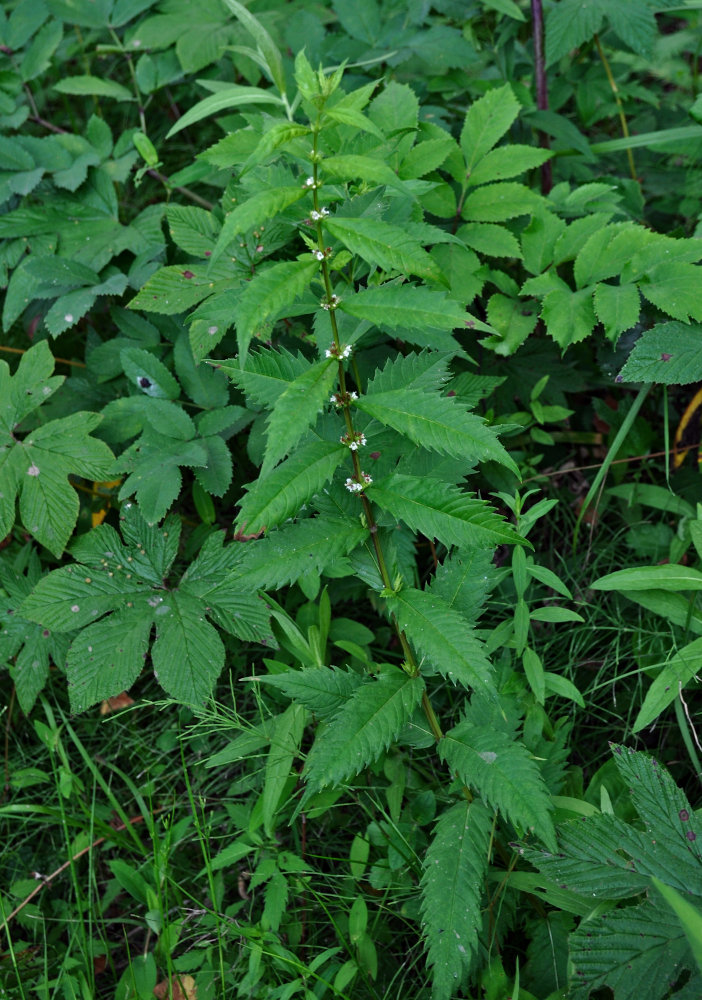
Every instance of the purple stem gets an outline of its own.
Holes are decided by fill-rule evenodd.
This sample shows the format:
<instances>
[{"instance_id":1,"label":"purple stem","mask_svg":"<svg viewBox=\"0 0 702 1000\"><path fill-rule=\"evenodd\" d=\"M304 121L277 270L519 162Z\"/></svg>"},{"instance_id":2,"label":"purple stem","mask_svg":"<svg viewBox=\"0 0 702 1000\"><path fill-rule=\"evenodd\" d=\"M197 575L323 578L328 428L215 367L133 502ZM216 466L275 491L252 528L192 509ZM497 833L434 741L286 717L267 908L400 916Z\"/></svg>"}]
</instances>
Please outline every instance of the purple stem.
<instances>
[{"instance_id":1,"label":"purple stem","mask_svg":"<svg viewBox=\"0 0 702 1000\"><path fill-rule=\"evenodd\" d=\"M543 46L543 13L541 0L531 0L531 6L533 25L537 106L539 110L548 110L548 94L545 61ZM547 196L553 185L551 160L541 165L541 189L543 194ZM541 147L547 149L551 147L548 135L544 131L539 131L539 143Z\"/></svg>"}]
</instances>

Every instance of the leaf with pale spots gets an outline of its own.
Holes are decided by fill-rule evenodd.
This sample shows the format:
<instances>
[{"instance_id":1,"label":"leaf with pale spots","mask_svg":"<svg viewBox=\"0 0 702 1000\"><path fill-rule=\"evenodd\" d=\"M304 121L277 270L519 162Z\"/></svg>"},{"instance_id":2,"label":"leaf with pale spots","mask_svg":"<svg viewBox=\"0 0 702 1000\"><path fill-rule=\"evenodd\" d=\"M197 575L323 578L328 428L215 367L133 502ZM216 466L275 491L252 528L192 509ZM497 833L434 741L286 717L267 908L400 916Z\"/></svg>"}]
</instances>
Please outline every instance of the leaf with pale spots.
<instances>
[{"instance_id":1,"label":"leaf with pale spots","mask_svg":"<svg viewBox=\"0 0 702 1000\"><path fill-rule=\"evenodd\" d=\"M11 531L15 518L15 498L19 495L19 513L24 528L56 556L61 555L74 529L79 513L78 496L68 480L69 474L99 481L107 479L115 457L105 443L89 436L101 421L100 414L81 412L47 422L27 434L22 434L22 420L52 395L64 379L49 377L54 365L47 343L42 342L25 353L14 377L5 362L0 361L0 539Z\"/></svg>"},{"instance_id":2,"label":"leaf with pale spots","mask_svg":"<svg viewBox=\"0 0 702 1000\"><path fill-rule=\"evenodd\" d=\"M239 564L241 549L235 544L222 548L222 533L212 535L179 583L171 585L167 576L178 549L180 526L176 518L168 518L161 527L147 524L135 505L124 505L121 517L122 538L110 525L101 525L77 541L72 552L77 561L41 577L18 610L25 618L59 634L79 631L68 649L67 670L72 711L81 711L128 688L136 681L147 659L154 628L153 665L164 689L175 699L189 704L205 702L224 663L224 645L208 617L233 634L249 640L273 645L266 604L254 594L247 581L233 578L232 570Z\"/></svg>"}]
</instances>

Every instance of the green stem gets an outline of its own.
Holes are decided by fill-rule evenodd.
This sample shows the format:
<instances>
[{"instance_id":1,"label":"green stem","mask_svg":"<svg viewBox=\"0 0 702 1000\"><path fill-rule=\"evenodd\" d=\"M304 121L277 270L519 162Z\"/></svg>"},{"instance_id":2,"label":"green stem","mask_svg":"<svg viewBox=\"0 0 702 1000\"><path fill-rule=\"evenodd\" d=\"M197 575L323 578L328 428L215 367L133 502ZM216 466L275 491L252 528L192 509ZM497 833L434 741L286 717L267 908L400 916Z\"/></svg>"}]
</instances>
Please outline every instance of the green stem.
<instances>
[{"instance_id":1,"label":"green stem","mask_svg":"<svg viewBox=\"0 0 702 1000\"><path fill-rule=\"evenodd\" d=\"M609 63L606 57L597 34L594 34L594 40L612 91L617 107L623 135L628 139L629 135L628 125L621 100L619 96L618 88ZM631 176L633 180L638 181L633 155L631 148L627 148L627 155Z\"/></svg>"}]
</instances>

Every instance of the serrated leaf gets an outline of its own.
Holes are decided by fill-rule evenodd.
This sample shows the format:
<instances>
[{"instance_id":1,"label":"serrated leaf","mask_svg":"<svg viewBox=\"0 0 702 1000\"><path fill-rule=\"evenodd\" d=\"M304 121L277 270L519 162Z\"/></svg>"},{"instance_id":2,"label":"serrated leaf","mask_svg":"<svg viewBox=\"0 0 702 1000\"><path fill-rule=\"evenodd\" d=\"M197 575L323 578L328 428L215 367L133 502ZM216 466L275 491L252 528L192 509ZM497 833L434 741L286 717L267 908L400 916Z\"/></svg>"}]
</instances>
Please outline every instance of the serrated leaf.
<instances>
[{"instance_id":1,"label":"serrated leaf","mask_svg":"<svg viewBox=\"0 0 702 1000\"><path fill-rule=\"evenodd\" d=\"M404 330L419 330L448 331L465 328L470 317L458 303L448 298L445 293L410 285L387 285L365 290L353 295L343 297L339 307L342 311L358 318L368 320L378 327L387 327L400 333ZM436 338L436 343L431 344L438 349L456 350L458 346L451 338Z\"/></svg>"},{"instance_id":2,"label":"serrated leaf","mask_svg":"<svg viewBox=\"0 0 702 1000\"><path fill-rule=\"evenodd\" d=\"M195 477L205 491L217 497L223 496L231 483L233 472L233 463L230 449L225 440L217 435L209 435L199 439L199 443L204 450L205 456L204 464L193 467Z\"/></svg>"},{"instance_id":3,"label":"serrated leaf","mask_svg":"<svg viewBox=\"0 0 702 1000\"><path fill-rule=\"evenodd\" d=\"M285 78L281 53L266 30L257 18L242 4L234 0L223 0L226 5L243 25L253 38L269 72L271 79L281 94L285 94Z\"/></svg>"},{"instance_id":4,"label":"serrated leaf","mask_svg":"<svg viewBox=\"0 0 702 1000\"><path fill-rule=\"evenodd\" d=\"M237 529L253 534L263 528L271 529L297 513L328 481L346 456L346 451L337 443L322 441L314 441L301 447L290 457L265 477L258 479L246 487L247 494L240 503L240 509L237 518Z\"/></svg>"},{"instance_id":5,"label":"serrated leaf","mask_svg":"<svg viewBox=\"0 0 702 1000\"><path fill-rule=\"evenodd\" d=\"M180 388L176 380L164 364L150 352L137 347L123 349L120 353L120 358L125 375L146 395L162 399L176 399L180 394Z\"/></svg>"},{"instance_id":6,"label":"serrated leaf","mask_svg":"<svg viewBox=\"0 0 702 1000\"><path fill-rule=\"evenodd\" d=\"M489 151L474 167L467 178L469 185L474 186L511 178L543 164L553 155L551 151L514 143Z\"/></svg>"},{"instance_id":7,"label":"serrated leaf","mask_svg":"<svg viewBox=\"0 0 702 1000\"><path fill-rule=\"evenodd\" d=\"M476 222L495 223L530 214L542 206L543 199L535 192L520 183L508 181L485 185L469 193L464 202L461 213L464 219Z\"/></svg>"},{"instance_id":8,"label":"serrated leaf","mask_svg":"<svg viewBox=\"0 0 702 1000\"><path fill-rule=\"evenodd\" d=\"M594 310L592 288L585 288L575 292L566 287L559 287L548 292L543 301L541 314L549 334L563 350L572 344L579 343L591 334L597 322L597 318Z\"/></svg>"},{"instance_id":9,"label":"serrated leaf","mask_svg":"<svg viewBox=\"0 0 702 1000\"><path fill-rule=\"evenodd\" d=\"M465 156L467 173L471 173L475 166L508 130L518 115L520 106L509 84L490 90L481 98L473 103L466 114L460 138L460 145Z\"/></svg>"},{"instance_id":10,"label":"serrated leaf","mask_svg":"<svg viewBox=\"0 0 702 1000\"><path fill-rule=\"evenodd\" d=\"M339 783L356 774L379 758L409 720L414 709L420 702L424 688L422 678L411 678L399 670L393 669L358 687L344 706L323 731L318 733L305 765L306 786L305 799L326 786Z\"/></svg>"},{"instance_id":11,"label":"serrated leaf","mask_svg":"<svg viewBox=\"0 0 702 1000\"><path fill-rule=\"evenodd\" d=\"M213 626L205 620L203 604L186 593L172 591L164 596L163 601L155 610L156 640L152 649L152 660L156 677L167 693L180 702L191 705L202 705L210 695L215 682L224 665L225 654L223 644Z\"/></svg>"},{"instance_id":12,"label":"serrated leaf","mask_svg":"<svg viewBox=\"0 0 702 1000\"><path fill-rule=\"evenodd\" d=\"M675 981L684 969L691 969L694 962L680 924L673 913L647 901L638 906L630 907L590 919L582 924L570 937L570 957L576 972L573 1000L587 1000L593 988L609 987L618 1000L640 1000L642 983L646 984L646 1000L661 1000L669 995L671 981Z\"/></svg>"},{"instance_id":13,"label":"serrated leaf","mask_svg":"<svg viewBox=\"0 0 702 1000\"><path fill-rule=\"evenodd\" d=\"M205 466L209 457L202 443L194 441L185 442L158 434L149 429L120 456L119 468L129 473L121 487L118 495L120 500L135 496L147 521L152 524L162 519L179 493L182 482L180 466Z\"/></svg>"},{"instance_id":14,"label":"serrated leaf","mask_svg":"<svg viewBox=\"0 0 702 1000\"><path fill-rule=\"evenodd\" d=\"M645 332L637 342L621 372L622 381L658 382L667 385L695 383L702 378L702 326L698 324L687 325L679 322L669 322L657 325Z\"/></svg>"},{"instance_id":15,"label":"serrated leaf","mask_svg":"<svg viewBox=\"0 0 702 1000\"><path fill-rule=\"evenodd\" d=\"M276 718L270 732L271 744L266 762L262 795L262 814L265 832L272 837L275 829L275 816L281 802L281 797L288 780L294 758L298 755L300 742L304 731L307 715L305 708L300 704L293 702L284 713Z\"/></svg>"},{"instance_id":16,"label":"serrated leaf","mask_svg":"<svg viewBox=\"0 0 702 1000\"><path fill-rule=\"evenodd\" d=\"M635 284L613 285L598 283L595 288L593 299L594 309L598 319L604 325L606 337L615 343L622 333L632 328L638 321L640 309L640 300L638 288Z\"/></svg>"},{"instance_id":17,"label":"serrated leaf","mask_svg":"<svg viewBox=\"0 0 702 1000\"><path fill-rule=\"evenodd\" d=\"M439 566L429 588L430 593L443 599L449 607L457 611L473 626L476 622L487 596L496 584L498 579L492 553L486 549L469 549L463 548L455 551Z\"/></svg>"},{"instance_id":18,"label":"serrated leaf","mask_svg":"<svg viewBox=\"0 0 702 1000\"><path fill-rule=\"evenodd\" d=\"M183 206L170 204L167 209L167 220L169 234L176 245L192 256L205 257L212 252L220 230L220 224L211 212L194 206Z\"/></svg>"},{"instance_id":19,"label":"serrated leaf","mask_svg":"<svg viewBox=\"0 0 702 1000\"><path fill-rule=\"evenodd\" d=\"M405 588L388 600L388 606L397 620L398 624L421 655L429 658L432 668L455 683L480 690L489 698L495 698L493 670L482 643L473 633L472 626L460 613L449 606L439 595L410 588Z\"/></svg>"},{"instance_id":20,"label":"serrated leaf","mask_svg":"<svg viewBox=\"0 0 702 1000\"><path fill-rule=\"evenodd\" d=\"M449 485L412 476L395 474L369 487L366 492L370 499L415 530L421 532L429 538L437 538L446 545L493 547L504 542L513 543L520 540L511 526L484 501L476 499Z\"/></svg>"},{"instance_id":21,"label":"serrated leaf","mask_svg":"<svg viewBox=\"0 0 702 1000\"><path fill-rule=\"evenodd\" d=\"M702 322L702 305L696 290L702 275L702 269L694 264L675 261L657 264L643 280L639 281L639 288L644 297L673 318L685 322L692 320Z\"/></svg>"},{"instance_id":22,"label":"serrated leaf","mask_svg":"<svg viewBox=\"0 0 702 1000\"><path fill-rule=\"evenodd\" d=\"M366 183L384 184L403 190L405 186L392 169L384 160L358 154L341 154L324 158L323 166L325 178L344 180L362 179Z\"/></svg>"},{"instance_id":23,"label":"serrated leaf","mask_svg":"<svg viewBox=\"0 0 702 1000\"><path fill-rule=\"evenodd\" d=\"M592 0L588 3L584 3L580 0L562 0L555 7L551 8L546 19L545 29L546 43L546 66L550 65L574 49L593 38L601 29L603 18L606 9L599 0Z\"/></svg>"},{"instance_id":24,"label":"serrated leaf","mask_svg":"<svg viewBox=\"0 0 702 1000\"><path fill-rule=\"evenodd\" d=\"M302 354L293 355L283 348L272 350L261 348L247 358L245 370L241 368L238 359L216 363L218 367L257 405L272 408L276 401L289 385L309 368L309 363Z\"/></svg>"},{"instance_id":25,"label":"serrated leaf","mask_svg":"<svg viewBox=\"0 0 702 1000\"><path fill-rule=\"evenodd\" d=\"M605 9L606 16L612 29L625 45L640 55L649 56L657 34L657 27L654 10L659 6L646 0L621 0L615 4L608 4Z\"/></svg>"},{"instance_id":26,"label":"serrated leaf","mask_svg":"<svg viewBox=\"0 0 702 1000\"><path fill-rule=\"evenodd\" d=\"M300 670L289 670L281 674L258 676L257 681L282 690L287 697L294 701L298 701L320 718L327 718L339 712L356 689L363 683L362 677L355 672L326 667L321 668L307 668Z\"/></svg>"},{"instance_id":27,"label":"serrated leaf","mask_svg":"<svg viewBox=\"0 0 702 1000\"><path fill-rule=\"evenodd\" d=\"M403 388L428 391L443 389L450 378L448 367L453 352L423 351L417 354L412 353L387 359L382 370L378 368L366 388L369 394L385 392Z\"/></svg>"},{"instance_id":28,"label":"serrated leaf","mask_svg":"<svg viewBox=\"0 0 702 1000\"><path fill-rule=\"evenodd\" d=\"M325 225L329 232L338 239L354 254L385 271L399 271L405 274L413 274L428 280L441 280L441 273L427 252L418 241L407 235L405 230L390 223L368 218L346 218L334 216L327 219Z\"/></svg>"},{"instance_id":29,"label":"serrated leaf","mask_svg":"<svg viewBox=\"0 0 702 1000\"><path fill-rule=\"evenodd\" d=\"M214 264L228 246L239 234L246 233L252 228L265 222L302 198L307 192L303 185L292 187L280 187L267 189L251 196L226 215L222 228L212 253L211 260Z\"/></svg>"},{"instance_id":30,"label":"serrated leaf","mask_svg":"<svg viewBox=\"0 0 702 1000\"><path fill-rule=\"evenodd\" d=\"M337 367L332 358L315 363L288 385L276 401L267 421L267 440L261 476L265 477L270 471L294 446L317 419L319 411L328 400L337 376Z\"/></svg>"},{"instance_id":31,"label":"serrated leaf","mask_svg":"<svg viewBox=\"0 0 702 1000\"><path fill-rule=\"evenodd\" d=\"M129 689L142 671L148 648L153 619L154 611L145 604L138 609L116 609L115 613L84 628L72 643L66 661L67 682L72 712L81 712L98 702Z\"/></svg>"},{"instance_id":32,"label":"serrated leaf","mask_svg":"<svg viewBox=\"0 0 702 1000\"><path fill-rule=\"evenodd\" d=\"M420 142L411 148L404 158L400 167L400 176L404 179L414 179L422 177L441 166L452 151L456 149L455 140L447 134Z\"/></svg>"},{"instance_id":33,"label":"serrated leaf","mask_svg":"<svg viewBox=\"0 0 702 1000\"><path fill-rule=\"evenodd\" d=\"M357 408L397 431L422 447L472 462L492 460L506 466L518 475L518 468L511 457L501 444L494 433L479 416L465 411L455 397L444 397L417 389L400 389L360 396L356 403Z\"/></svg>"},{"instance_id":34,"label":"serrated leaf","mask_svg":"<svg viewBox=\"0 0 702 1000\"><path fill-rule=\"evenodd\" d=\"M185 311L211 295L227 290L231 284L231 277L213 279L205 265L194 264L190 267L172 266L161 268L151 276L128 305L130 309L173 315Z\"/></svg>"},{"instance_id":35,"label":"serrated leaf","mask_svg":"<svg viewBox=\"0 0 702 1000\"><path fill-rule=\"evenodd\" d=\"M533 830L552 850L556 848L555 834L550 814L553 807L551 798L537 765L525 747L493 727L473 725L469 722L463 722L451 730L438 744L439 754L459 776L467 786L478 790L482 798L494 808L499 809L515 826Z\"/></svg>"},{"instance_id":36,"label":"serrated leaf","mask_svg":"<svg viewBox=\"0 0 702 1000\"><path fill-rule=\"evenodd\" d=\"M644 701L634 723L633 732L638 732L650 725L675 699L678 695L698 673L702 672L702 639L696 639L679 650L664 666L647 691Z\"/></svg>"},{"instance_id":37,"label":"serrated leaf","mask_svg":"<svg viewBox=\"0 0 702 1000\"><path fill-rule=\"evenodd\" d=\"M282 311L291 305L308 287L319 271L318 261L304 257L295 261L284 261L273 265L265 270L260 270L246 287L239 300L236 315L237 340L239 351L239 360L242 367L246 362L249 345L256 331L262 329Z\"/></svg>"},{"instance_id":38,"label":"serrated leaf","mask_svg":"<svg viewBox=\"0 0 702 1000\"><path fill-rule=\"evenodd\" d=\"M459 236L467 246L483 254L496 257L513 257L520 258L522 254L519 243L516 238L505 226L486 222L471 222L460 227Z\"/></svg>"},{"instance_id":39,"label":"serrated leaf","mask_svg":"<svg viewBox=\"0 0 702 1000\"><path fill-rule=\"evenodd\" d=\"M437 822L432 840L426 855L421 883L422 897L422 914L425 931L428 963L433 969L433 1000L446 1000L455 995L456 987L470 967L478 942L478 932L482 923L482 891L489 859L492 824L491 817L480 801L461 801L446 811Z\"/></svg>"},{"instance_id":40,"label":"serrated leaf","mask_svg":"<svg viewBox=\"0 0 702 1000\"><path fill-rule=\"evenodd\" d=\"M231 577L232 584L239 588L244 585L251 590L264 589L277 589L296 581L307 572L320 572L340 556L345 555L367 538L369 532L359 523L347 523L333 522L326 519L307 519L299 523L282 527L263 539L247 544L241 563Z\"/></svg>"}]
</instances>

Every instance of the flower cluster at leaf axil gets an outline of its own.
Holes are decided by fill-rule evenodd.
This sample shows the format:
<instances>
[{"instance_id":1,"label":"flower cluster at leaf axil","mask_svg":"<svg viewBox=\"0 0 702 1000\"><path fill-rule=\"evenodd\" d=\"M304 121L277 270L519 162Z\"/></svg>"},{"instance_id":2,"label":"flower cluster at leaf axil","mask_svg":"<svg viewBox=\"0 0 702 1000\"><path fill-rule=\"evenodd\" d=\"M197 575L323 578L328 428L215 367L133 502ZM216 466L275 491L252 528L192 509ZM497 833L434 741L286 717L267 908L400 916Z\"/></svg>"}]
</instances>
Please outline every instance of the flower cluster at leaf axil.
<instances>
[{"instance_id":1,"label":"flower cluster at leaf axil","mask_svg":"<svg viewBox=\"0 0 702 1000\"><path fill-rule=\"evenodd\" d=\"M359 477L357 478L350 477L346 479L345 486L348 491L352 493L361 493L373 482L372 477L367 473L361 470Z\"/></svg>"},{"instance_id":2,"label":"flower cluster at leaf axil","mask_svg":"<svg viewBox=\"0 0 702 1000\"><path fill-rule=\"evenodd\" d=\"M339 346L332 344L330 348L326 349L324 357L328 359L333 358L338 360L347 359L352 355L352 349L351 345Z\"/></svg>"},{"instance_id":3,"label":"flower cluster at leaf axil","mask_svg":"<svg viewBox=\"0 0 702 1000\"><path fill-rule=\"evenodd\" d=\"M340 436L340 443L353 451L357 451L359 447L364 447L367 443L364 433L355 431L351 433Z\"/></svg>"},{"instance_id":4,"label":"flower cluster at leaf axil","mask_svg":"<svg viewBox=\"0 0 702 1000\"><path fill-rule=\"evenodd\" d=\"M346 391L344 392L340 391L333 394L330 398L330 402L336 407L350 406L350 404L358 399L358 394L354 391Z\"/></svg>"}]
</instances>

